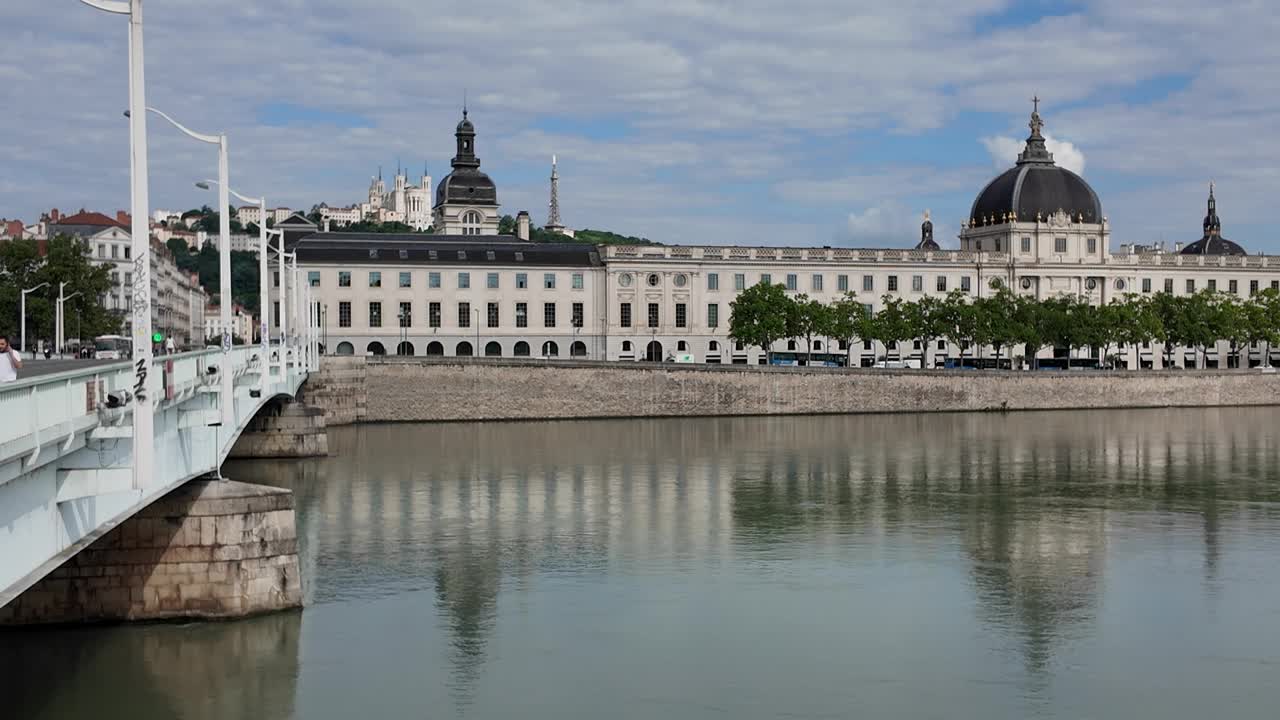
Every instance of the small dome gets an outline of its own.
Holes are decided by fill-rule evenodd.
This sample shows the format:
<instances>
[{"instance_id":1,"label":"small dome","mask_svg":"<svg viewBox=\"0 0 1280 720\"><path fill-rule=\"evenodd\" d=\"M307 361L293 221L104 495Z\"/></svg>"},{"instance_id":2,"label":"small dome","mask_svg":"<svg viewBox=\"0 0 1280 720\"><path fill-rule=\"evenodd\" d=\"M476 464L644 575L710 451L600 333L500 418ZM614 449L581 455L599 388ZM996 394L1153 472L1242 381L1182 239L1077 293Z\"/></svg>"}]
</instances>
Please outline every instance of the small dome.
<instances>
[{"instance_id":1,"label":"small dome","mask_svg":"<svg viewBox=\"0 0 1280 720\"><path fill-rule=\"evenodd\" d=\"M972 207L970 218L978 224L1003 223L1011 211L1018 222L1033 222L1063 210L1072 220L1081 220L1086 223L1101 223L1103 216L1100 201L1096 193L1086 181L1078 175L1055 164L1052 154L1048 152L1041 132L1043 125L1037 108L1030 119L1031 134L1015 166L993 179L978 195Z\"/></svg>"},{"instance_id":2,"label":"small dome","mask_svg":"<svg viewBox=\"0 0 1280 720\"><path fill-rule=\"evenodd\" d=\"M1203 235L1201 239L1190 244L1183 248L1180 254L1193 255L1223 255L1242 256L1248 254L1240 245L1221 236L1221 221L1216 211L1216 200L1214 196L1214 188L1211 182L1207 213L1203 222Z\"/></svg>"}]
</instances>

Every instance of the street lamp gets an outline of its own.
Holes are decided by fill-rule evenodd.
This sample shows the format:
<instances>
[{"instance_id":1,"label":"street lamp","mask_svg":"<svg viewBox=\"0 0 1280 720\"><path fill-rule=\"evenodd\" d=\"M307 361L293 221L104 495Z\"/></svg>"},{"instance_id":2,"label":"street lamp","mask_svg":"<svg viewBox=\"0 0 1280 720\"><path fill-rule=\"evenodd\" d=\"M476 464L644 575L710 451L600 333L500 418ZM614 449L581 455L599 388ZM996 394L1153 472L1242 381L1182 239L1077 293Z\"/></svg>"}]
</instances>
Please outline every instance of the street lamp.
<instances>
[{"instance_id":1,"label":"street lamp","mask_svg":"<svg viewBox=\"0 0 1280 720\"><path fill-rule=\"evenodd\" d=\"M212 135L194 132L163 112L151 107L145 107L147 111L154 113L189 137L201 142L218 146L219 224L220 321L222 328L222 355L220 370L222 401L221 416L223 425L231 429L234 425L234 381L232 376L230 357L232 346L232 304L230 252L229 197L227 135L223 133ZM132 116L133 112L126 112L126 116Z\"/></svg>"},{"instance_id":2,"label":"street lamp","mask_svg":"<svg viewBox=\"0 0 1280 720\"><path fill-rule=\"evenodd\" d=\"M482 357L480 345L480 311L478 307L474 307L472 310L475 316L476 338L476 345L473 352L475 357Z\"/></svg>"},{"instance_id":3,"label":"street lamp","mask_svg":"<svg viewBox=\"0 0 1280 720\"><path fill-rule=\"evenodd\" d=\"M261 214L259 221L259 312L260 352L263 370L259 378L259 393L265 397L269 371L269 322L265 310L268 302L267 269L267 253L266 202L265 197L253 198L245 196L231 188L227 188L228 193L245 203L259 205ZM225 186L217 181L207 180L195 183L198 188L208 190L212 185ZM224 209L224 216L228 210Z\"/></svg>"},{"instance_id":4,"label":"street lamp","mask_svg":"<svg viewBox=\"0 0 1280 720\"><path fill-rule=\"evenodd\" d=\"M20 334L21 338L20 343L20 354L25 353L26 325L26 318L25 303L26 295L36 290L40 289L49 285L49 282L45 281L35 286L21 291L20 306L20 315L21 325Z\"/></svg>"},{"instance_id":5,"label":"street lamp","mask_svg":"<svg viewBox=\"0 0 1280 720\"><path fill-rule=\"evenodd\" d=\"M56 328L55 337L55 350L61 357L65 342L64 336L65 332L64 309L66 301L82 294L78 291L68 296L64 294L65 287L69 282L59 282L59 296L57 299L55 313L55 324Z\"/></svg>"},{"instance_id":6,"label":"street lamp","mask_svg":"<svg viewBox=\"0 0 1280 720\"><path fill-rule=\"evenodd\" d=\"M130 289L132 356L134 371L133 400L133 489L139 489L151 482L154 453L154 403L150 387L155 383L149 378L152 365L151 332L151 259L148 220L148 152L147 143L142 0L80 0L85 4L105 12L129 16L129 104L130 112L131 245L133 265L133 285Z\"/></svg>"},{"instance_id":7,"label":"street lamp","mask_svg":"<svg viewBox=\"0 0 1280 720\"><path fill-rule=\"evenodd\" d=\"M287 359L290 345L289 338L289 329L288 274L286 270L286 260L292 259L296 271L296 253L285 253L284 248L284 236L282 231L272 230L268 232L279 235L279 249L274 251L278 259L280 283L279 297L281 306L280 323L281 347L279 353L281 372L281 379L285 378L287 371ZM296 298L293 306L296 311ZM294 284L296 292L296 280Z\"/></svg>"}]
</instances>

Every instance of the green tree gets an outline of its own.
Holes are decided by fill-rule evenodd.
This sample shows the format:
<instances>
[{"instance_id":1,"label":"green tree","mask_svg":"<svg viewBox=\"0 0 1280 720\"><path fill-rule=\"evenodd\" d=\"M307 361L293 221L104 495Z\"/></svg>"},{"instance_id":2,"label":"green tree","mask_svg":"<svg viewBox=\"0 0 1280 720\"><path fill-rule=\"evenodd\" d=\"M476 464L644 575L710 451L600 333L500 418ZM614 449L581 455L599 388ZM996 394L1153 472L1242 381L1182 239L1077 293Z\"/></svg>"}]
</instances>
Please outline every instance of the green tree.
<instances>
[{"instance_id":1,"label":"green tree","mask_svg":"<svg viewBox=\"0 0 1280 720\"><path fill-rule=\"evenodd\" d=\"M828 338L834 338L844 344L846 349L846 366L851 365L852 349L855 338L865 337L861 334L869 320L868 314L865 307L853 293L846 293L842 298L838 300L829 307L827 315L828 326L827 333Z\"/></svg>"},{"instance_id":2,"label":"green tree","mask_svg":"<svg viewBox=\"0 0 1280 720\"><path fill-rule=\"evenodd\" d=\"M812 341L815 336L821 337L830 324L828 316L828 307L819 301L802 294L792 300L787 309L787 333L788 337L804 338L806 343L806 366L812 363Z\"/></svg>"},{"instance_id":3,"label":"green tree","mask_svg":"<svg viewBox=\"0 0 1280 720\"><path fill-rule=\"evenodd\" d=\"M928 369L931 365L929 358L930 349L936 339L943 336L946 331L946 318L944 310L944 301L932 296L925 296L915 302L908 304L905 309L912 336L921 342L921 369Z\"/></svg>"},{"instance_id":4,"label":"green tree","mask_svg":"<svg viewBox=\"0 0 1280 720\"><path fill-rule=\"evenodd\" d=\"M73 236L59 235L48 241L45 256L41 257L35 240L13 240L0 244L0 276L5 277L0 289L0 332L19 337L20 290L44 283L49 285L27 296L27 326L29 343L34 338L52 339L55 333L54 316L59 284L65 282L65 294L72 297L64 307L65 334L68 339L83 338L118 332L122 321L122 314L106 310L100 298L113 289L110 269L104 265L96 265L91 262L87 243Z\"/></svg>"},{"instance_id":5,"label":"green tree","mask_svg":"<svg viewBox=\"0 0 1280 720\"><path fill-rule=\"evenodd\" d=\"M787 335L786 318L791 299L781 285L760 283L741 292L730 304L731 312L729 328L729 337L736 342L759 347L771 360L771 350L773 343Z\"/></svg>"},{"instance_id":6,"label":"green tree","mask_svg":"<svg viewBox=\"0 0 1280 720\"><path fill-rule=\"evenodd\" d=\"M882 299L883 307L874 314L869 327L872 339L878 340L886 346L886 361L888 357L888 351L891 346L896 347L899 361L903 360L901 343L914 338L914 330L911 324L905 303L900 298L886 294Z\"/></svg>"},{"instance_id":7,"label":"green tree","mask_svg":"<svg viewBox=\"0 0 1280 720\"><path fill-rule=\"evenodd\" d=\"M1016 299L1010 290L1002 284L996 288L993 294L978 301L975 308L978 314L979 340L982 344L990 344L996 353L997 368L1002 357L1002 350L1010 347L1019 339L1016 323Z\"/></svg>"}]
</instances>

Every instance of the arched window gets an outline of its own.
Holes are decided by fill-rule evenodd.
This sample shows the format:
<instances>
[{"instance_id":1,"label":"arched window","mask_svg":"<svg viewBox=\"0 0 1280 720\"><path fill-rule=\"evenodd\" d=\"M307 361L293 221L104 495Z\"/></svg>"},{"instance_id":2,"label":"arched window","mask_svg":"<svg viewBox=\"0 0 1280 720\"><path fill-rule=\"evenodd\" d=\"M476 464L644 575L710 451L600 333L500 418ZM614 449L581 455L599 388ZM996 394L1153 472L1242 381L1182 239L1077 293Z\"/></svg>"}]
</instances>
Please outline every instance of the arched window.
<instances>
[{"instance_id":1,"label":"arched window","mask_svg":"<svg viewBox=\"0 0 1280 720\"><path fill-rule=\"evenodd\" d=\"M570 353L571 357L585 357L587 354L587 349L585 343L581 341L575 341L571 346L571 351Z\"/></svg>"},{"instance_id":2,"label":"arched window","mask_svg":"<svg viewBox=\"0 0 1280 720\"><path fill-rule=\"evenodd\" d=\"M513 356L518 357L526 357L530 356L530 347L528 343L524 341L518 341L513 348Z\"/></svg>"},{"instance_id":3,"label":"arched window","mask_svg":"<svg viewBox=\"0 0 1280 720\"><path fill-rule=\"evenodd\" d=\"M787 345L787 351L794 351L797 349L796 340L788 340Z\"/></svg>"},{"instance_id":4,"label":"arched window","mask_svg":"<svg viewBox=\"0 0 1280 720\"><path fill-rule=\"evenodd\" d=\"M542 347L541 355L547 357L558 357L558 345L552 341L545 341Z\"/></svg>"},{"instance_id":5,"label":"arched window","mask_svg":"<svg viewBox=\"0 0 1280 720\"><path fill-rule=\"evenodd\" d=\"M469 342L463 341L456 345L455 356L462 357L469 357L473 355L473 347Z\"/></svg>"},{"instance_id":6,"label":"arched window","mask_svg":"<svg viewBox=\"0 0 1280 720\"><path fill-rule=\"evenodd\" d=\"M414 348L413 344L407 341L400 342L397 347L396 354L400 356L410 356L414 355Z\"/></svg>"},{"instance_id":7,"label":"arched window","mask_svg":"<svg viewBox=\"0 0 1280 720\"><path fill-rule=\"evenodd\" d=\"M354 348L352 343L344 341L337 346L336 355L349 356L354 355Z\"/></svg>"},{"instance_id":8,"label":"arched window","mask_svg":"<svg viewBox=\"0 0 1280 720\"><path fill-rule=\"evenodd\" d=\"M381 356L386 354L385 348L378 340L373 342L369 343L366 350L367 354Z\"/></svg>"},{"instance_id":9,"label":"arched window","mask_svg":"<svg viewBox=\"0 0 1280 720\"><path fill-rule=\"evenodd\" d=\"M688 348L687 347L687 342L683 340L679 340L677 346L677 351L682 352L686 352Z\"/></svg>"},{"instance_id":10,"label":"arched window","mask_svg":"<svg viewBox=\"0 0 1280 720\"><path fill-rule=\"evenodd\" d=\"M719 342L714 340L709 342L708 348L708 352L717 353L719 352Z\"/></svg>"},{"instance_id":11,"label":"arched window","mask_svg":"<svg viewBox=\"0 0 1280 720\"><path fill-rule=\"evenodd\" d=\"M444 355L444 347L439 341L432 341L427 347L426 354L429 356L440 356Z\"/></svg>"},{"instance_id":12,"label":"arched window","mask_svg":"<svg viewBox=\"0 0 1280 720\"><path fill-rule=\"evenodd\" d=\"M473 210L468 210L461 215L462 234L467 235L479 235L483 221L483 217L479 211Z\"/></svg>"},{"instance_id":13,"label":"arched window","mask_svg":"<svg viewBox=\"0 0 1280 720\"><path fill-rule=\"evenodd\" d=\"M486 357L500 357L502 354L501 344L495 341L491 341L486 344L484 353Z\"/></svg>"}]
</instances>

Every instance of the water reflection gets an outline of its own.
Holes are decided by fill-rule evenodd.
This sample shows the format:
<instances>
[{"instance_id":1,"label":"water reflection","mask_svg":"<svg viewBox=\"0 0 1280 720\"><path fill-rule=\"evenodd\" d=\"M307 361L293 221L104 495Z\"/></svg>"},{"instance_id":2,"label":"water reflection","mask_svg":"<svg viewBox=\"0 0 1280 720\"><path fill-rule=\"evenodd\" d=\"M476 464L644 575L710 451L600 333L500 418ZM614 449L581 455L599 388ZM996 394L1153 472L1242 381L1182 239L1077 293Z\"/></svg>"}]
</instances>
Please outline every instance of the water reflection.
<instances>
[{"instance_id":1,"label":"water reflection","mask_svg":"<svg viewBox=\"0 0 1280 720\"><path fill-rule=\"evenodd\" d=\"M1270 622L1280 582L1273 560L1280 547L1280 441L1269 431L1273 410L1236 410L579 422L360 427L331 432L332 458L301 463L239 463L226 468L235 479L286 485L296 493L307 602L296 704L298 717L403 716L546 717L865 716L1204 716L1230 702L1242 717L1280 702L1273 674L1280 663L1280 626ZM88 662L63 650L47 662L82 667ZM159 698L200 692L198 687L154 689ZM264 717L289 717L295 707L276 702Z\"/></svg>"},{"instance_id":2,"label":"water reflection","mask_svg":"<svg viewBox=\"0 0 1280 720\"><path fill-rule=\"evenodd\" d=\"M120 716L140 720L179 718L194 720L246 717L293 717L301 613L290 612L232 622L18 630L0 633L0 676L4 677L4 716L15 718L79 718Z\"/></svg>"}]
</instances>

